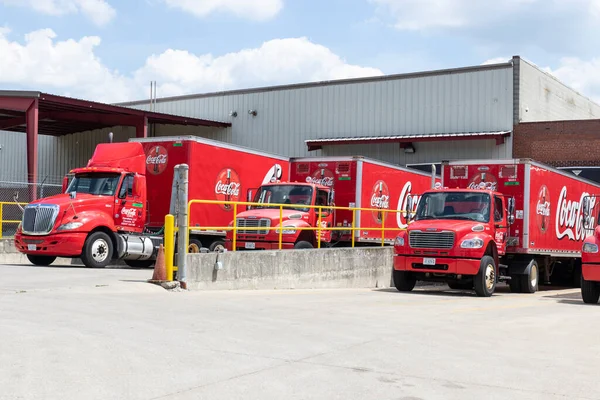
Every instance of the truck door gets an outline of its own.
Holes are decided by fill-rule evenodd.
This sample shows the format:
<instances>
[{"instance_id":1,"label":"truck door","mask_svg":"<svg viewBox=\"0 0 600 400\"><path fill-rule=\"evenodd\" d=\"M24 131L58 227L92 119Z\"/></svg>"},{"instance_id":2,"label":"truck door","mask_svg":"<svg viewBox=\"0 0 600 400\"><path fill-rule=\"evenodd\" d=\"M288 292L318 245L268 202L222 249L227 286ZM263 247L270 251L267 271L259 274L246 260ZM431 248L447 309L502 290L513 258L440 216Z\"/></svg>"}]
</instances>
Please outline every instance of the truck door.
<instances>
[{"instance_id":1,"label":"truck door","mask_svg":"<svg viewBox=\"0 0 600 400\"><path fill-rule=\"evenodd\" d=\"M333 227L333 216L334 218L333 210L329 208L321 208L321 228ZM317 192L315 206L330 206L329 201L330 196L328 191L318 189ZM325 242L328 243L332 241L332 231L328 230L329 231L321 231L321 242ZM319 209L315 209L316 218L316 222L318 225Z\"/></svg>"},{"instance_id":2,"label":"truck door","mask_svg":"<svg viewBox=\"0 0 600 400\"><path fill-rule=\"evenodd\" d=\"M134 180L134 174L129 174L125 176L117 193L117 199L115 199L115 225L121 227L125 230L136 231L140 231L143 229L145 222L143 219L143 205L136 202L134 196L133 190Z\"/></svg>"},{"instance_id":3,"label":"truck door","mask_svg":"<svg viewBox=\"0 0 600 400\"><path fill-rule=\"evenodd\" d=\"M496 195L492 198L494 198L494 209L492 217L494 220L495 234L494 239L497 246L499 255L504 255L506 252L506 246L508 238L508 227L506 211L505 206L505 202L503 197Z\"/></svg>"}]
</instances>

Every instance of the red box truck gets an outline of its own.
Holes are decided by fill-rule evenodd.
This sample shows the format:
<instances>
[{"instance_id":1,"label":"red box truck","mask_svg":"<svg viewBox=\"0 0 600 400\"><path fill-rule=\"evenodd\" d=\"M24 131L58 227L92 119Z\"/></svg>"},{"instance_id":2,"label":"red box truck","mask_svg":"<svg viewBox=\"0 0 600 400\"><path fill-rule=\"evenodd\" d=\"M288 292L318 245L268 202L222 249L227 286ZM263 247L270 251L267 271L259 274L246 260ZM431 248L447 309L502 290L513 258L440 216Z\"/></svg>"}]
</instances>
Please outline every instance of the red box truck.
<instances>
[{"instance_id":1,"label":"red box truck","mask_svg":"<svg viewBox=\"0 0 600 400\"><path fill-rule=\"evenodd\" d=\"M434 175L362 157L325 157L321 158L295 158L290 161L290 182L270 183L257 188L252 201L266 205L252 208L237 215L238 230L235 249L258 250L279 249L279 230L250 230L245 227L279 227L280 217L278 208L267 204L286 203L298 205L324 206L320 222L323 227L351 228L353 219L352 211L327 209L327 206L370 208L376 211L356 211L355 232L355 242L360 245L378 243L382 241L382 231L366 229L386 227L391 229L385 232L385 242L392 245L399 230L407 228L406 213L384 212L382 210L406 210L406 201L412 193L424 191L440 180ZM317 227L319 219L316 209L295 207L284 208L282 227L282 249L317 248L317 232L298 228ZM325 247L351 245L352 237L349 230L321 231L321 244ZM233 232L228 232L227 247L233 249Z\"/></svg>"},{"instance_id":2,"label":"red box truck","mask_svg":"<svg viewBox=\"0 0 600 400\"><path fill-rule=\"evenodd\" d=\"M492 296L498 281L508 281L511 291L531 293L537 291L540 279L558 282L566 277L572 283L578 284L581 271L581 250L583 242L591 232L584 229L582 202L589 194L599 192L600 185L531 160L505 160L444 162L442 167L443 189L427 191L409 201L418 204L414 217L406 232L401 232L395 241L394 280L398 291L411 291L417 280L444 281L453 289L474 289L479 296Z\"/></svg>"},{"instance_id":3,"label":"red box truck","mask_svg":"<svg viewBox=\"0 0 600 400\"><path fill-rule=\"evenodd\" d=\"M58 257L80 257L87 267L103 267L115 259L123 259L130 266L151 266L154 262L157 244L162 241L160 233L170 209L171 193L175 164L189 164L189 198L229 201L245 201L245 190L270 182L288 179L289 159L223 143L191 136L133 139L126 143L110 143L98 145L87 166L71 171L72 179L62 194L37 200L25 207L22 221L15 236L15 245L20 252L25 253L32 263L38 265L49 265ZM227 226L234 212L231 207L222 205L202 205L193 207L190 212L190 251L198 251L201 246L214 250L224 246L225 231L201 231L193 228Z\"/></svg>"}]
</instances>

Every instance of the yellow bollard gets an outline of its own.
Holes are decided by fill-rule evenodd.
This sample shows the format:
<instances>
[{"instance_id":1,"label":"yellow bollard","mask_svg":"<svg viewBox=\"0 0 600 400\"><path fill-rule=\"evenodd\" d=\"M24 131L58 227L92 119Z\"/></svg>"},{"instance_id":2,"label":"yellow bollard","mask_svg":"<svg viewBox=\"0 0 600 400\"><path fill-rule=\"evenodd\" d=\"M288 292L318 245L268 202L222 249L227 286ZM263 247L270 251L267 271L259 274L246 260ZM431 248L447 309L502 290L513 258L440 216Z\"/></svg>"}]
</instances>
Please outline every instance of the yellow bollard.
<instances>
[{"instance_id":1,"label":"yellow bollard","mask_svg":"<svg viewBox=\"0 0 600 400\"><path fill-rule=\"evenodd\" d=\"M173 215L169 214L165 218L164 242L165 258L165 265L166 269L167 281L173 281L174 267L174 234L175 229L174 228L175 219Z\"/></svg>"}]
</instances>

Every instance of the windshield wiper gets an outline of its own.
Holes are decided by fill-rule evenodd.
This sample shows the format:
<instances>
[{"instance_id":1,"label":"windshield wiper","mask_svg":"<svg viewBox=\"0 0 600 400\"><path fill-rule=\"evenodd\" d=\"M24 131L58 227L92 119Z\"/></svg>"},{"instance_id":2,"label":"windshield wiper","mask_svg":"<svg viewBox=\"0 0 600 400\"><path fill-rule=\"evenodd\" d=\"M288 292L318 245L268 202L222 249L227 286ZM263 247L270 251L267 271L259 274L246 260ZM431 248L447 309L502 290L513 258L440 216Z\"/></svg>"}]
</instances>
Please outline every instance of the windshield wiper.
<instances>
[{"instance_id":1,"label":"windshield wiper","mask_svg":"<svg viewBox=\"0 0 600 400\"><path fill-rule=\"evenodd\" d=\"M436 219L436 217L432 216L419 216L414 220L427 220Z\"/></svg>"}]
</instances>

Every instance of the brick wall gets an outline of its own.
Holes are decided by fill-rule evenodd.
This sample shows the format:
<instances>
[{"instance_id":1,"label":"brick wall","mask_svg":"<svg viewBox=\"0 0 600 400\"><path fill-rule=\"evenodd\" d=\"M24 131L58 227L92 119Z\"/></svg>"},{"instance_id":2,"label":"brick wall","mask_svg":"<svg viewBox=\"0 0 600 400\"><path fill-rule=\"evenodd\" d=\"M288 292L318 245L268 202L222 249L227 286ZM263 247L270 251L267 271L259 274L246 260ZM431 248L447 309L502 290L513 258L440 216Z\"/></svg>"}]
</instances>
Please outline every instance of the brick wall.
<instances>
[{"instance_id":1,"label":"brick wall","mask_svg":"<svg viewBox=\"0 0 600 400\"><path fill-rule=\"evenodd\" d=\"M556 167L579 166L600 166L600 120L579 120L575 121L540 122L519 124L514 127L513 148L513 157L518 158L530 158Z\"/></svg>"}]
</instances>

